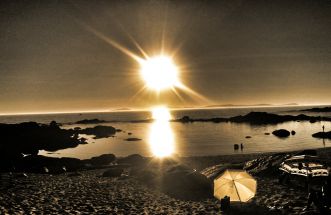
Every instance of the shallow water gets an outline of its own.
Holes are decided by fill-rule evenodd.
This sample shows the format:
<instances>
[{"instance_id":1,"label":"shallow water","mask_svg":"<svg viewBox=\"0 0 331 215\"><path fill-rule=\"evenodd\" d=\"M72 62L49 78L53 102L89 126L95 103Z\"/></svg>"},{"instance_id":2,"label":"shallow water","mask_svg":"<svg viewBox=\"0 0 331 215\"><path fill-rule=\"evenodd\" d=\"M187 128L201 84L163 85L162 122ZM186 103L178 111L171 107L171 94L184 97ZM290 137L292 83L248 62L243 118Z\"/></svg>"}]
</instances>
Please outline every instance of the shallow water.
<instances>
[{"instance_id":1,"label":"shallow water","mask_svg":"<svg viewBox=\"0 0 331 215\"><path fill-rule=\"evenodd\" d=\"M243 123L204 123L198 122L185 124L176 122L172 122L170 125L172 129L175 140L175 153L182 156L192 156L213 155L263 152L295 150L311 148L318 148L331 146L331 141L327 140L323 141L312 137L312 134L321 130L322 125L331 129L331 122L320 122L315 123L303 122L289 122L275 125L261 126L253 126ZM112 138L94 139L90 138L91 144L83 145L70 149L61 150L51 156L66 156L84 158L88 158L97 155L107 153L113 153L119 156L124 156L135 153L149 156L153 155L150 146L149 133L151 129L152 123L110 123L104 125L111 125L124 131L116 134L116 137ZM265 135L266 132L271 133L273 130L283 128L290 130L295 130L296 134L287 138L279 138L271 134ZM236 144L244 143L244 149L235 151L232 146ZM124 141L129 137L136 137L142 139L141 141ZM132 135L128 136L127 132L132 132ZM248 139L244 137L252 136Z\"/></svg>"},{"instance_id":2,"label":"shallow water","mask_svg":"<svg viewBox=\"0 0 331 215\"><path fill-rule=\"evenodd\" d=\"M221 123L201 122L187 123L171 122L170 125L174 138L175 153L182 156L191 156L212 155L269 152L295 150L313 148L327 147L331 146L331 141L313 138L311 135L316 132L321 131L324 124L326 131L331 130L331 122L318 122L314 123L306 122L289 122L273 125L254 126L246 123ZM87 158L107 153L113 153L119 156L124 156L135 153L147 156L153 155L151 150L150 133L153 123L131 123L122 121L146 119L151 118L151 112L131 112L103 113L67 114L41 115L11 116L0 116L0 122L9 123L15 123L25 121L36 121L42 123L48 123L52 120L63 123L68 123L77 121L83 119L89 119L96 118L104 120L118 120L123 122L104 123L103 125L110 125L123 130L124 132L116 133L116 137L97 139L88 136L89 144L63 150L50 154L44 150L39 153L47 156ZM187 115L193 118L227 117L246 114L251 111L263 111L281 114L301 114L292 110L302 109L308 107L283 107L279 108L271 107L266 108L232 108L174 111L171 112L173 118L178 118ZM272 133L273 130L281 128L297 131L295 135L284 139L278 138L271 134L266 136L265 132ZM96 125L86 125L64 124L62 128L78 127L91 127ZM236 151L233 148L233 144L239 144L244 143L244 149ZM141 141L124 141L129 137L136 137L142 139ZM320 114L306 112L303 114L312 115L322 115ZM132 132L132 135L128 136L127 132ZM160 131L160 138L162 138L162 131ZM247 140L246 136L252 136ZM323 113L326 115L331 113Z\"/></svg>"}]
</instances>

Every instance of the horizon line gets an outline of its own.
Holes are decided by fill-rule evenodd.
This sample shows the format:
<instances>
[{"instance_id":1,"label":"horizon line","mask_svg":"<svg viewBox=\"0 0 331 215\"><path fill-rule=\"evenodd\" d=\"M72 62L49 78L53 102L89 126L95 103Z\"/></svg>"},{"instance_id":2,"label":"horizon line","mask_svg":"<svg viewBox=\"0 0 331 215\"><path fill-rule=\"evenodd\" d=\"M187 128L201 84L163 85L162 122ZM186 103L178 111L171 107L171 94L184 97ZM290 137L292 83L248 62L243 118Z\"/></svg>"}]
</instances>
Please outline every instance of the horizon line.
<instances>
[{"instance_id":1,"label":"horizon line","mask_svg":"<svg viewBox=\"0 0 331 215\"><path fill-rule=\"evenodd\" d=\"M33 115L42 115L63 114L77 114L92 113L123 112L131 112L148 111L151 109L146 107L147 108L130 108L126 109L122 108L114 109L113 110L109 109L97 110L99 109L93 110L83 110L61 111L57 111L27 112L5 113L0 113L0 116L12 116ZM272 104L260 105L236 105L232 104L220 105L216 105L213 107L209 106L191 107L167 107L171 110L182 110L207 109L220 109L229 108L227 109L236 108L244 108L265 107L292 107L299 106L297 107L312 106L327 106L331 104L295 104L291 105L290 103L288 104L284 104L276 105Z\"/></svg>"}]
</instances>

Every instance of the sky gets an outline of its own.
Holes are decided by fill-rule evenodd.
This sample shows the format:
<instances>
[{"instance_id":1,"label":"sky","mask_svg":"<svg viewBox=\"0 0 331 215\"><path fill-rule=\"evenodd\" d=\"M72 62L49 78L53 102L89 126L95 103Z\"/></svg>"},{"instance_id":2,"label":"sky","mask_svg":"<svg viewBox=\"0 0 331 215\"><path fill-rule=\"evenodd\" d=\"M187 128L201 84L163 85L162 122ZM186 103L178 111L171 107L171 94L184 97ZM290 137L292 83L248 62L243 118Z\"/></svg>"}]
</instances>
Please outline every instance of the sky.
<instances>
[{"instance_id":1,"label":"sky","mask_svg":"<svg viewBox=\"0 0 331 215\"><path fill-rule=\"evenodd\" d=\"M290 103L307 104L331 104L331 1L304 0L298 1L202 1L144 1L140 0L98 1L26 1L2 0L0 6L0 113L58 112L112 110L120 108L142 108L157 104L166 104L171 107L198 107L217 104L286 104ZM135 55L144 58L137 45L151 57L160 54L163 46L164 54L169 54L178 66L181 80L191 91L177 89L179 96L170 90L159 94L142 89L144 85L139 73L139 64L132 58L117 48L101 39L100 34L119 45Z\"/></svg>"}]
</instances>

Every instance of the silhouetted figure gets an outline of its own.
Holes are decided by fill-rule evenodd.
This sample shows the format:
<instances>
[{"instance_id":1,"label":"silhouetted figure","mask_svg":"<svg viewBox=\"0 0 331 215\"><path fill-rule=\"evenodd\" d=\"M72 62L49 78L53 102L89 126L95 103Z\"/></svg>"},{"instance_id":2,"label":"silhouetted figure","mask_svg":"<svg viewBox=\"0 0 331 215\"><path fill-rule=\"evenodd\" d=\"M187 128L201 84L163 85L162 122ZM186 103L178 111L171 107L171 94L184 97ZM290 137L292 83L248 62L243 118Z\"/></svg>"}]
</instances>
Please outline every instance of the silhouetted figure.
<instances>
[{"instance_id":1,"label":"silhouetted figure","mask_svg":"<svg viewBox=\"0 0 331 215\"><path fill-rule=\"evenodd\" d=\"M242 151L244 147L242 142L240 145L241 151Z\"/></svg>"},{"instance_id":2,"label":"silhouetted figure","mask_svg":"<svg viewBox=\"0 0 331 215\"><path fill-rule=\"evenodd\" d=\"M325 127L324 124L322 127L323 131L324 134Z\"/></svg>"},{"instance_id":3,"label":"silhouetted figure","mask_svg":"<svg viewBox=\"0 0 331 215\"><path fill-rule=\"evenodd\" d=\"M234 144L234 150L238 150L239 149L239 145L238 144Z\"/></svg>"},{"instance_id":4,"label":"silhouetted figure","mask_svg":"<svg viewBox=\"0 0 331 215\"><path fill-rule=\"evenodd\" d=\"M318 205L318 196L316 191L312 189L311 189L308 194L308 198L307 205L305 209L306 210L308 210L312 204Z\"/></svg>"}]
</instances>

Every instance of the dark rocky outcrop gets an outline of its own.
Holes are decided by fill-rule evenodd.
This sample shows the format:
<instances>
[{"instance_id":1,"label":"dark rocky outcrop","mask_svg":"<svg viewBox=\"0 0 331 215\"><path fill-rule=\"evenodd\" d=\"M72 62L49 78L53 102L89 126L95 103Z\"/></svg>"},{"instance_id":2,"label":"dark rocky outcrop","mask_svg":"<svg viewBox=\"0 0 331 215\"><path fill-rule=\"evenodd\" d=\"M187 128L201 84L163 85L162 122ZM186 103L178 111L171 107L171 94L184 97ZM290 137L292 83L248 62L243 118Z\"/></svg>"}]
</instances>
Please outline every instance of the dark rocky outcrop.
<instances>
[{"instance_id":1,"label":"dark rocky outcrop","mask_svg":"<svg viewBox=\"0 0 331 215\"><path fill-rule=\"evenodd\" d=\"M131 138L126 138L125 141L140 141L143 139L133 137Z\"/></svg>"},{"instance_id":2,"label":"dark rocky outcrop","mask_svg":"<svg viewBox=\"0 0 331 215\"><path fill-rule=\"evenodd\" d=\"M22 160L26 161L37 168L41 167L37 165L39 161L44 166L50 164L60 163L64 160L53 160L56 158L37 157L39 150L44 150L52 152L62 149L77 147L80 144L86 144L87 142L85 138L79 137L79 134L95 135L95 138L109 137L115 134L116 130L110 126L98 126L91 128L79 129L81 128L69 129L64 129L60 128L58 123L52 121L49 125L43 124L39 124L35 122L27 122L16 124L0 124L0 134L1 138L0 143L0 151L2 154L0 157L0 166L1 170L14 168L18 165L21 165L23 169L30 166L22 164ZM32 171L41 171L39 170L34 170L28 169ZM57 167L62 165L55 164Z\"/></svg>"},{"instance_id":3,"label":"dark rocky outcrop","mask_svg":"<svg viewBox=\"0 0 331 215\"><path fill-rule=\"evenodd\" d=\"M39 150L54 151L79 146L77 145L87 143L85 138L79 138L79 134L95 135L95 138L109 137L116 133L116 129L110 126L96 126L92 128L78 129L61 129L54 121L50 125L40 124L33 122L25 122L18 124L0 124L0 137L1 135L0 149L4 155L11 157L21 157L21 153L26 154L37 155Z\"/></svg>"},{"instance_id":4,"label":"dark rocky outcrop","mask_svg":"<svg viewBox=\"0 0 331 215\"><path fill-rule=\"evenodd\" d=\"M37 155L39 150L54 151L61 149L69 148L79 146L77 145L86 143L84 139L79 139L77 131L71 129L67 130L65 129L61 129L54 121L49 125L39 124L35 122L24 122L26 123L14 124L0 124L0 137L1 135L0 150L4 156L9 157L13 157L20 158L22 153L25 154Z\"/></svg>"},{"instance_id":5,"label":"dark rocky outcrop","mask_svg":"<svg viewBox=\"0 0 331 215\"><path fill-rule=\"evenodd\" d=\"M83 119L85 120L81 120L74 123L75 124L96 124L108 122L104 120L94 119Z\"/></svg>"},{"instance_id":6,"label":"dark rocky outcrop","mask_svg":"<svg viewBox=\"0 0 331 215\"><path fill-rule=\"evenodd\" d=\"M316 138L331 139L331 131L327 132L318 132L313 134L312 136Z\"/></svg>"},{"instance_id":7,"label":"dark rocky outcrop","mask_svg":"<svg viewBox=\"0 0 331 215\"><path fill-rule=\"evenodd\" d=\"M313 108L300 110L300 111L313 112L331 112L331 107L324 107L322 108Z\"/></svg>"},{"instance_id":8,"label":"dark rocky outcrop","mask_svg":"<svg viewBox=\"0 0 331 215\"><path fill-rule=\"evenodd\" d=\"M291 135L295 135L296 133L293 129L291 132Z\"/></svg>"},{"instance_id":9,"label":"dark rocky outcrop","mask_svg":"<svg viewBox=\"0 0 331 215\"><path fill-rule=\"evenodd\" d=\"M272 132L272 134L278 137L284 138L290 136L290 132L288 130L284 129L278 129L280 130L276 130Z\"/></svg>"},{"instance_id":10,"label":"dark rocky outcrop","mask_svg":"<svg viewBox=\"0 0 331 215\"><path fill-rule=\"evenodd\" d=\"M271 124L275 124L280 123L291 121L309 121L314 122L323 120L326 121L331 121L331 118L326 117L314 116L309 116L302 114L296 116L288 115L280 115L264 112L251 112L243 116L238 116L227 118L200 118L194 119L187 116L184 117L179 119L174 120L172 121L185 123L190 122L212 122L216 123L225 122L248 123L255 125Z\"/></svg>"},{"instance_id":11,"label":"dark rocky outcrop","mask_svg":"<svg viewBox=\"0 0 331 215\"><path fill-rule=\"evenodd\" d=\"M92 135L96 136L93 138L97 139L101 138L105 138L113 136L116 132L116 129L114 127L110 126L105 126L99 125L92 128L87 128L79 130L80 135L81 134Z\"/></svg>"}]
</instances>

